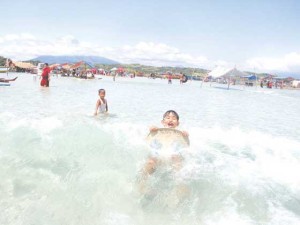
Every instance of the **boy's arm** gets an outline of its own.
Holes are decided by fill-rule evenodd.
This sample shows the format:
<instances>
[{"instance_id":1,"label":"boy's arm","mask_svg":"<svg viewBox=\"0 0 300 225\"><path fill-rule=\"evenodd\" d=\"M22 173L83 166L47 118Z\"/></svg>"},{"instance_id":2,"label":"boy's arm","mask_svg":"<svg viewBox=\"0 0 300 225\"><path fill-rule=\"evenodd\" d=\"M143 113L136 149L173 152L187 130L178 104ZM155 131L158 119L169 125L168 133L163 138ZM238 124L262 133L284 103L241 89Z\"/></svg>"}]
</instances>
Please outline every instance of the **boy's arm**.
<instances>
[{"instance_id":1,"label":"boy's arm","mask_svg":"<svg viewBox=\"0 0 300 225\"><path fill-rule=\"evenodd\" d=\"M159 128L155 126L151 126L149 129L150 132L156 132Z\"/></svg>"},{"instance_id":2,"label":"boy's arm","mask_svg":"<svg viewBox=\"0 0 300 225\"><path fill-rule=\"evenodd\" d=\"M106 112L108 112L108 104L106 99Z\"/></svg>"},{"instance_id":3,"label":"boy's arm","mask_svg":"<svg viewBox=\"0 0 300 225\"><path fill-rule=\"evenodd\" d=\"M183 136L188 137L189 135L190 134L186 131L181 131L183 135Z\"/></svg>"},{"instance_id":4,"label":"boy's arm","mask_svg":"<svg viewBox=\"0 0 300 225\"><path fill-rule=\"evenodd\" d=\"M98 109L101 104L100 100L98 99L97 101L95 110L94 114L96 117Z\"/></svg>"}]
</instances>

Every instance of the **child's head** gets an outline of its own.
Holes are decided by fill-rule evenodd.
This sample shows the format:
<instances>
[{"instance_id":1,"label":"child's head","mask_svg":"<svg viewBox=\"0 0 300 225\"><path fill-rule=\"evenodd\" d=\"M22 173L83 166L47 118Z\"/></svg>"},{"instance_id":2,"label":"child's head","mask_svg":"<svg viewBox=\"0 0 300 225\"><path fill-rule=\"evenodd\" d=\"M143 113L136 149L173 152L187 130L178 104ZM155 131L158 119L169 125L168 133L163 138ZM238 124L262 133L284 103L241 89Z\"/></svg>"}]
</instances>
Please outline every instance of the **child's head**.
<instances>
[{"instance_id":1,"label":"child's head","mask_svg":"<svg viewBox=\"0 0 300 225\"><path fill-rule=\"evenodd\" d=\"M179 124L179 115L173 110L168 110L168 111L164 113L163 118L163 120L161 121L164 127L169 128L176 128Z\"/></svg>"},{"instance_id":2,"label":"child's head","mask_svg":"<svg viewBox=\"0 0 300 225\"><path fill-rule=\"evenodd\" d=\"M105 89L99 89L98 92L98 94L100 98L104 98L105 96Z\"/></svg>"}]
</instances>

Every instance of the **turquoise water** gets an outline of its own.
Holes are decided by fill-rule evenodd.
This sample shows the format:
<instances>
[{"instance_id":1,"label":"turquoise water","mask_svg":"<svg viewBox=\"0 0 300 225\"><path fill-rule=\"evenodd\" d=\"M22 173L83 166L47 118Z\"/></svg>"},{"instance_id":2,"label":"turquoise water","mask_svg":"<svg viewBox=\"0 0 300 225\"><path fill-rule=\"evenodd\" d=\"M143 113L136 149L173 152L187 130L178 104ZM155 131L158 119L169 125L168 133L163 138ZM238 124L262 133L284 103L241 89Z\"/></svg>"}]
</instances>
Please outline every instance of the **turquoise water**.
<instances>
[{"instance_id":1,"label":"turquoise water","mask_svg":"<svg viewBox=\"0 0 300 225\"><path fill-rule=\"evenodd\" d=\"M300 224L300 142L300 91L288 90L234 87L230 90L219 88L214 84L204 83L201 89L201 83L195 81L180 85L178 81L173 81L173 85L168 85L166 80L141 78L134 79L117 77L116 82L106 77L100 80L79 80L74 78L52 77L49 88L41 88L38 81L28 74L10 74L10 77L20 76L10 87L0 87L0 224L12 225L21 224L40 224L47 225L70 224L74 225L133 224L141 225L146 224L201 224L205 225L218 224L244 225L253 224L296 225ZM176 110L180 116L180 128L189 132L191 145L184 155L184 166L180 172L175 173L168 168L161 168L149 178L148 183L155 193L154 197L140 194L136 187L139 172L147 157L149 150L145 142L150 125L160 126L163 113L170 109ZM106 116L93 116L98 88L105 88L110 114ZM171 190L180 184L184 184L189 189L189 195L179 203Z\"/></svg>"}]
</instances>

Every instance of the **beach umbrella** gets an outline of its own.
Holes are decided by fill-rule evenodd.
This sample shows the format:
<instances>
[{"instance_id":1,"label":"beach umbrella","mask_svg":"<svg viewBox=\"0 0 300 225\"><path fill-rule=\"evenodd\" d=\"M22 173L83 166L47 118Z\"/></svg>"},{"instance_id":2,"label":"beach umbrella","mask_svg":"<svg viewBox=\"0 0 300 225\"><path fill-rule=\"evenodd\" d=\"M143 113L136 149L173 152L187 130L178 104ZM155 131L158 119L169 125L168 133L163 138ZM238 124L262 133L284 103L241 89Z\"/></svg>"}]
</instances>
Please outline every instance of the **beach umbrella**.
<instances>
[{"instance_id":1,"label":"beach umbrella","mask_svg":"<svg viewBox=\"0 0 300 225\"><path fill-rule=\"evenodd\" d=\"M124 68L120 67L117 69L118 74L119 73L120 73L124 72Z\"/></svg>"},{"instance_id":2,"label":"beach umbrella","mask_svg":"<svg viewBox=\"0 0 300 225\"><path fill-rule=\"evenodd\" d=\"M80 67L86 63L84 61L80 61L76 63L69 68L74 69L76 69Z\"/></svg>"},{"instance_id":3,"label":"beach umbrella","mask_svg":"<svg viewBox=\"0 0 300 225\"><path fill-rule=\"evenodd\" d=\"M66 70L67 70L71 69L71 65L67 63L63 63L65 64L61 64L61 67Z\"/></svg>"},{"instance_id":4,"label":"beach umbrella","mask_svg":"<svg viewBox=\"0 0 300 225\"><path fill-rule=\"evenodd\" d=\"M119 70L115 67L110 70L110 71L114 71Z\"/></svg>"},{"instance_id":5,"label":"beach umbrella","mask_svg":"<svg viewBox=\"0 0 300 225\"><path fill-rule=\"evenodd\" d=\"M91 68L90 71L94 74L98 73L97 72L97 69L95 68Z\"/></svg>"}]
</instances>

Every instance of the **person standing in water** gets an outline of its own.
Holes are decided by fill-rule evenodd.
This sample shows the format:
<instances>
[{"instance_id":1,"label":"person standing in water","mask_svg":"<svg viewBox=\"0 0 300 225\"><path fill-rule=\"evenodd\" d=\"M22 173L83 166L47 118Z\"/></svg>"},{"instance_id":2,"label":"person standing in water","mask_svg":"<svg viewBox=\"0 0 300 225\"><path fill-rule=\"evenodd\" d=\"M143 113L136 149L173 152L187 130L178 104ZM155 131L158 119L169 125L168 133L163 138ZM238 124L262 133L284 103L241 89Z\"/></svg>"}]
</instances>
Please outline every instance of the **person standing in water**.
<instances>
[{"instance_id":1,"label":"person standing in water","mask_svg":"<svg viewBox=\"0 0 300 225\"><path fill-rule=\"evenodd\" d=\"M168 80L168 84L172 84L172 74L170 72L167 76Z\"/></svg>"},{"instance_id":2,"label":"person standing in water","mask_svg":"<svg viewBox=\"0 0 300 225\"><path fill-rule=\"evenodd\" d=\"M41 86L45 87L49 87L50 75L51 69L48 64L49 63L45 63L45 68L44 66L43 71L41 75L42 79L40 83Z\"/></svg>"},{"instance_id":3,"label":"person standing in water","mask_svg":"<svg viewBox=\"0 0 300 225\"><path fill-rule=\"evenodd\" d=\"M105 100L105 96L106 94L105 89L99 89L98 92L99 98L96 103L95 113L94 114L95 116L100 113L107 113L108 111L108 106L106 98Z\"/></svg>"}]
</instances>

